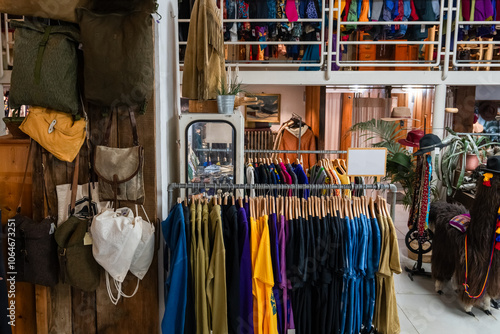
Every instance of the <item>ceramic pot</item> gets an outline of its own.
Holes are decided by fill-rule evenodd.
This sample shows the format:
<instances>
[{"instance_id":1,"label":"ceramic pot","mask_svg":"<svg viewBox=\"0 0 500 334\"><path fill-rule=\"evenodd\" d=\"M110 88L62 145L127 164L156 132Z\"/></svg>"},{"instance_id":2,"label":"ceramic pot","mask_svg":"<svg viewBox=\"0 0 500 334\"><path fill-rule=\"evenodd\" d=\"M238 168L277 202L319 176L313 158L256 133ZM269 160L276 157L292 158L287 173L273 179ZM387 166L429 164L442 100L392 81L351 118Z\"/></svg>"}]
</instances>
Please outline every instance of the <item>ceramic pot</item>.
<instances>
[{"instance_id":1,"label":"ceramic pot","mask_svg":"<svg viewBox=\"0 0 500 334\"><path fill-rule=\"evenodd\" d=\"M234 113L235 95L218 95L217 98L218 113L223 114L232 114Z\"/></svg>"},{"instance_id":2,"label":"ceramic pot","mask_svg":"<svg viewBox=\"0 0 500 334\"><path fill-rule=\"evenodd\" d=\"M466 171L472 171L476 169L479 165L479 161L478 157L474 154L467 154L466 157L466 162L465 167Z\"/></svg>"}]
</instances>

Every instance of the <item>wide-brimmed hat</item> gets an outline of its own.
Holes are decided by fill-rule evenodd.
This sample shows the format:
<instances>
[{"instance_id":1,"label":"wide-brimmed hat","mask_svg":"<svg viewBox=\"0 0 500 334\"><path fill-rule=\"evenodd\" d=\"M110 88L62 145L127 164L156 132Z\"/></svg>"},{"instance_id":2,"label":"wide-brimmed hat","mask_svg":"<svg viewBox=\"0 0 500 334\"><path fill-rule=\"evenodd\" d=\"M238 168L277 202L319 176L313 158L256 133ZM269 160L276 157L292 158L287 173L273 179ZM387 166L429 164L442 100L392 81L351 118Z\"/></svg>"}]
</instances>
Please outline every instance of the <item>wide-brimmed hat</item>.
<instances>
[{"instance_id":1,"label":"wide-brimmed hat","mask_svg":"<svg viewBox=\"0 0 500 334\"><path fill-rule=\"evenodd\" d=\"M497 115L498 111L498 103L494 101L483 101L479 104L478 109L479 115L486 121L491 121L495 120L495 116Z\"/></svg>"},{"instance_id":2,"label":"wide-brimmed hat","mask_svg":"<svg viewBox=\"0 0 500 334\"><path fill-rule=\"evenodd\" d=\"M393 121L410 120L414 120L411 116L411 112L410 108L406 107L394 107L389 118L381 118L382 120L387 121Z\"/></svg>"},{"instance_id":3,"label":"wide-brimmed hat","mask_svg":"<svg viewBox=\"0 0 500 334\"><path fill-rule=\"evenodd\" d=\"M403 153L399 152L397 152L392 156L386 159L388 163L393 163L406 168L406 169L410 169L412 164L411 163L411 157Z\"/></svg>"},{"instance_id":4,"label":"wide-brimmed hat","mask_svg":"<svg viewBox=\"0 0 500 334\"><path fill-rule=\"evenodd\" d=\"M482 168L483 171L499 174L500 174L500 156L495 156L497 155L493 156L492 156L487 159L487 163L485 168Z\"/></svg>"},{"instance_id":5,"label":"wide-brimmed hat","mask_svg":"<svg viewBox=\"0 0 500 334\"><path fill-rule=\"evenodd\" d=\"M424 132L420 129L416 129L409 132L408 133L406 139L402 139L398 140L399 143L405 146L414 147L419 147L419 143L421 138L424 136Z\"/></svg>"},{"instance_id":6,"label":"wide-brimmed hat","mask_svg":"<svg viewBox=\"0 0 500 334\"><path fill-rule=\"evenodd\" d=\"M412 155L421 155L432 151L436 148L441 148L445 146L441 141L441 139L436 135L431 133L423 136L420 140L419 147L420 149Z\"/></svg>"}]
</instances>

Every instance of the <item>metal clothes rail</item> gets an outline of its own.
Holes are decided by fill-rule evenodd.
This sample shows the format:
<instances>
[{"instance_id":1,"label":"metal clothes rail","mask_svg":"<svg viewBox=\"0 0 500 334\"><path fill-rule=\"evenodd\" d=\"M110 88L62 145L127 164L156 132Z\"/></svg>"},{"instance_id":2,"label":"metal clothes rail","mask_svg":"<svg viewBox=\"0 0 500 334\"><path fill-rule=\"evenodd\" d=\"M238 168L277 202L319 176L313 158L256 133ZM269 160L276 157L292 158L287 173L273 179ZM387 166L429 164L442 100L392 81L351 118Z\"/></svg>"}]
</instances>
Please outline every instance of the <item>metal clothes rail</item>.
<instances>
[{"instance_id":1,"label":"metal clothes rail","mask_svg":"<svg viewBox=\"0 0 500 334\"><path fill-rule=\"evenodd\" d=\"M496 47L500 46L500 42L492 40L490 41L481 41L477 40L473 41L459 41L459 29L463 29L462 27L466 25L471 26L480 26L485 25L487 26L500 25L500 21L472 21L460 20L456 19L455 21L453 42L455 46L480 45L487 45L492 47ZM452 58L452 62L453 66L458 67L478 67L476 68L485 67L487 68L492 67L500 67L500 61L491 59L484 62L474 60L462 61L457 59L457 53L460 48L456 47L453 51ZM461 0L457 0L456 7L451 8L450 5L451 10L456 12L456 16L459 17L459 11L461 8ZM448 15L452 15L450 9ZM491 49L492 54L494 49Z\"/></svg>"},{"instance_id":2,"label":"metal clothes rail","mask_svg":"<svg viewBox=\"0 0 500 334\"><path fill-rule=\"evenodd\" d=\"M347 151L337 150L255 150L251 149L249 150L245 150L245 153L275 153L294 154L343 154L347 153Z\"/></svg>"},{"instance_id":3,"label":"metal clothes rail","mask_svg":"<svg viewBox=\"0 0 500 334\"><path fill-rule=\"evenodd\" d=\"M384 184L380 183L368 184L355 184L353 183L344 185L328 184L298 184L294 185L282 184L217 184L209 183L211 184L197 183L170 183L168 187L168 193L171 203L173 199L173 191L176 189L183 189L200 190L205 188L212 189L231 190L229 191L242 190L323 190L338 189L345 190L343 189L352 190L368 189L377 190L388 190L392 193L391 212L391 216L394 221L395 217L395 213L397 194L397 187L393 184Z\"/></svg>"},{"instance_id":4,"label":"metal clothes rail","mask_svg":"<svg viewBox=\"0 0 500 334\"><path fill-rule=\"evenodd\" d=\"M339 150L280 150L252 149L244 150L244 153L262 153L266 154L268 153L289 154L345 154L348 152L347 151ZM203 152L216 152L231 153L234 148L195 148L194 151Z\"/></svg>"}]
</instances>

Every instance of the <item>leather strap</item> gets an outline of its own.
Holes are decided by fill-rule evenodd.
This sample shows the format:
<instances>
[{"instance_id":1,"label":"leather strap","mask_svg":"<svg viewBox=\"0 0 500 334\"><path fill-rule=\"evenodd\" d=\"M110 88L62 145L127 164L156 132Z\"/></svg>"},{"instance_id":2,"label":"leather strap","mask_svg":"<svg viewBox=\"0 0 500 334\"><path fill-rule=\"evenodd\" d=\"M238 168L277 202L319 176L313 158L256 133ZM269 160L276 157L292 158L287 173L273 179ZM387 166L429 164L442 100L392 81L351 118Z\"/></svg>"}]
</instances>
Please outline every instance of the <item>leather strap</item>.
<instances>
[{"instance_id":1,"label":"leather strap","mask_svg":"<svg viewBox=\"0 0 500 334\"><path fill-rule=\"evenodd\" d=\"M78 184L79 166L79 153L78 153L75 159L75 164L72 182L71 189L71 199L70 210L72 216L75 212L75 207Z\"/></svg>"},{"instance_id":2,"label":"leather strap","mask_svg":"<svg viewBox=\"0 0 500 334\"><path fill-rule=\"evenodd\" d=\"M134 146L139 146L138 134L137 131L137 126L135 118L134 111L129 107L128 109L130 121L132 127L132 131L134 143Z\"/></svg>"},{"instance_id":3,"label":"leather strap","mask_svg":"<svg viewBox=\"0 0 500 334\"><path fill-rule=\"evenodd\" d=\"M129 107L128 110L130 122L132 128L133 142L134 146L139 146L138 134L137 129L137 125L133 109ZM106 130L103 143L103 146L108 146L111 133L111 128L112 124L114 111L111 111L109 121ZM118 112L117 108L116 110L116 114Z\"/></svg>"},{"instance_id":4,"label":"leather strap","mask_svg":"<svg viewBox=\"0 0 500 334\"><path fill-rule=\"evenodd\" d=\"M38 52L36 61L35 65L34 74L35 83L40 85L41 75L41 70L43 58L43 56L47 43L49 39L51 30L51 26L47 26L44 33L43 37L39 44Z\"/></svg>"},{"instance_id":5,"label":"leather strap","mask_svg":"<svg viewBox=\"0 0 500 334\"><path fill-rule=\"evenodd\" d=\"M113 119L113 115L114 115L113 111L111 111L109 118L108 126L107 126L103 142L103 146L108 146L110 136L111 132L111 128Z\"/></svg>"},{"instance_id":6,"label":"leather strap","mask_svg":"<svg viewBox=\"0 0 500 334\"><path fill-rule=\"evenodd\" d=\"M21 209L22 201L24 190L27 173L31 156L31 153L33 145L33 140L30 140L30 144L28 152L26 164L21 189L20 197L16 211L19 215L21 213Z\"/></svg>"},{"instance_id":7,"label":"leather strap","mask_svg":"<svg viewBox=\"0 0 500 334\"><path fill-rule=\"evenodd\" d=\"M42 180L42 184L44 196L44 203L46 203L48 212L48 216L52 217L52 213L49 201L48 190L48 188L45 175L46 161L46 154L49 154L46 150L41 147L41 163L42 169L41 174ZM49 175L50 177L50 172Z\"/></svg>"}]
</instances>

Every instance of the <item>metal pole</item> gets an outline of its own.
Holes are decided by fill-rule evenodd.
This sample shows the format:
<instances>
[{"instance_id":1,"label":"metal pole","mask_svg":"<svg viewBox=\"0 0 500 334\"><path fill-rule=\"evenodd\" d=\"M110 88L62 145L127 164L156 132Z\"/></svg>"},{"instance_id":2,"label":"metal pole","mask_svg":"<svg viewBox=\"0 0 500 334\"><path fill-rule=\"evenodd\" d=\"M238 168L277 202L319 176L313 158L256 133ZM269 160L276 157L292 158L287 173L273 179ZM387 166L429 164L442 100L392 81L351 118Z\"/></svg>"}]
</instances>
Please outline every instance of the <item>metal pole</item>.
<instances>
[{"instance_id":1,"label":"metal pole","mask_svg":"<svg viewBox=\"0 0 500 334\"><path fill-rule=\"evenodd\" d=\"M390 191L392 194L392 201L390 211L391 217L394 223L395 223L396 206L397 198L397 189L396 185L392 184L390 184L389 187Z\"/></svg>"},{"instance_id":2,"label":"metal pole","mask_svg":"<svg viewBox=\"0 0 500 334\"><path fill-rule=\"evenodd\" d=\"M432 133L436 135L442 139L444 134L445 115L446 97L447 88L446 84L438 84L435 89L434 106L432 122L432 129L433 127Z\"/></svg>"}]
</instances>

